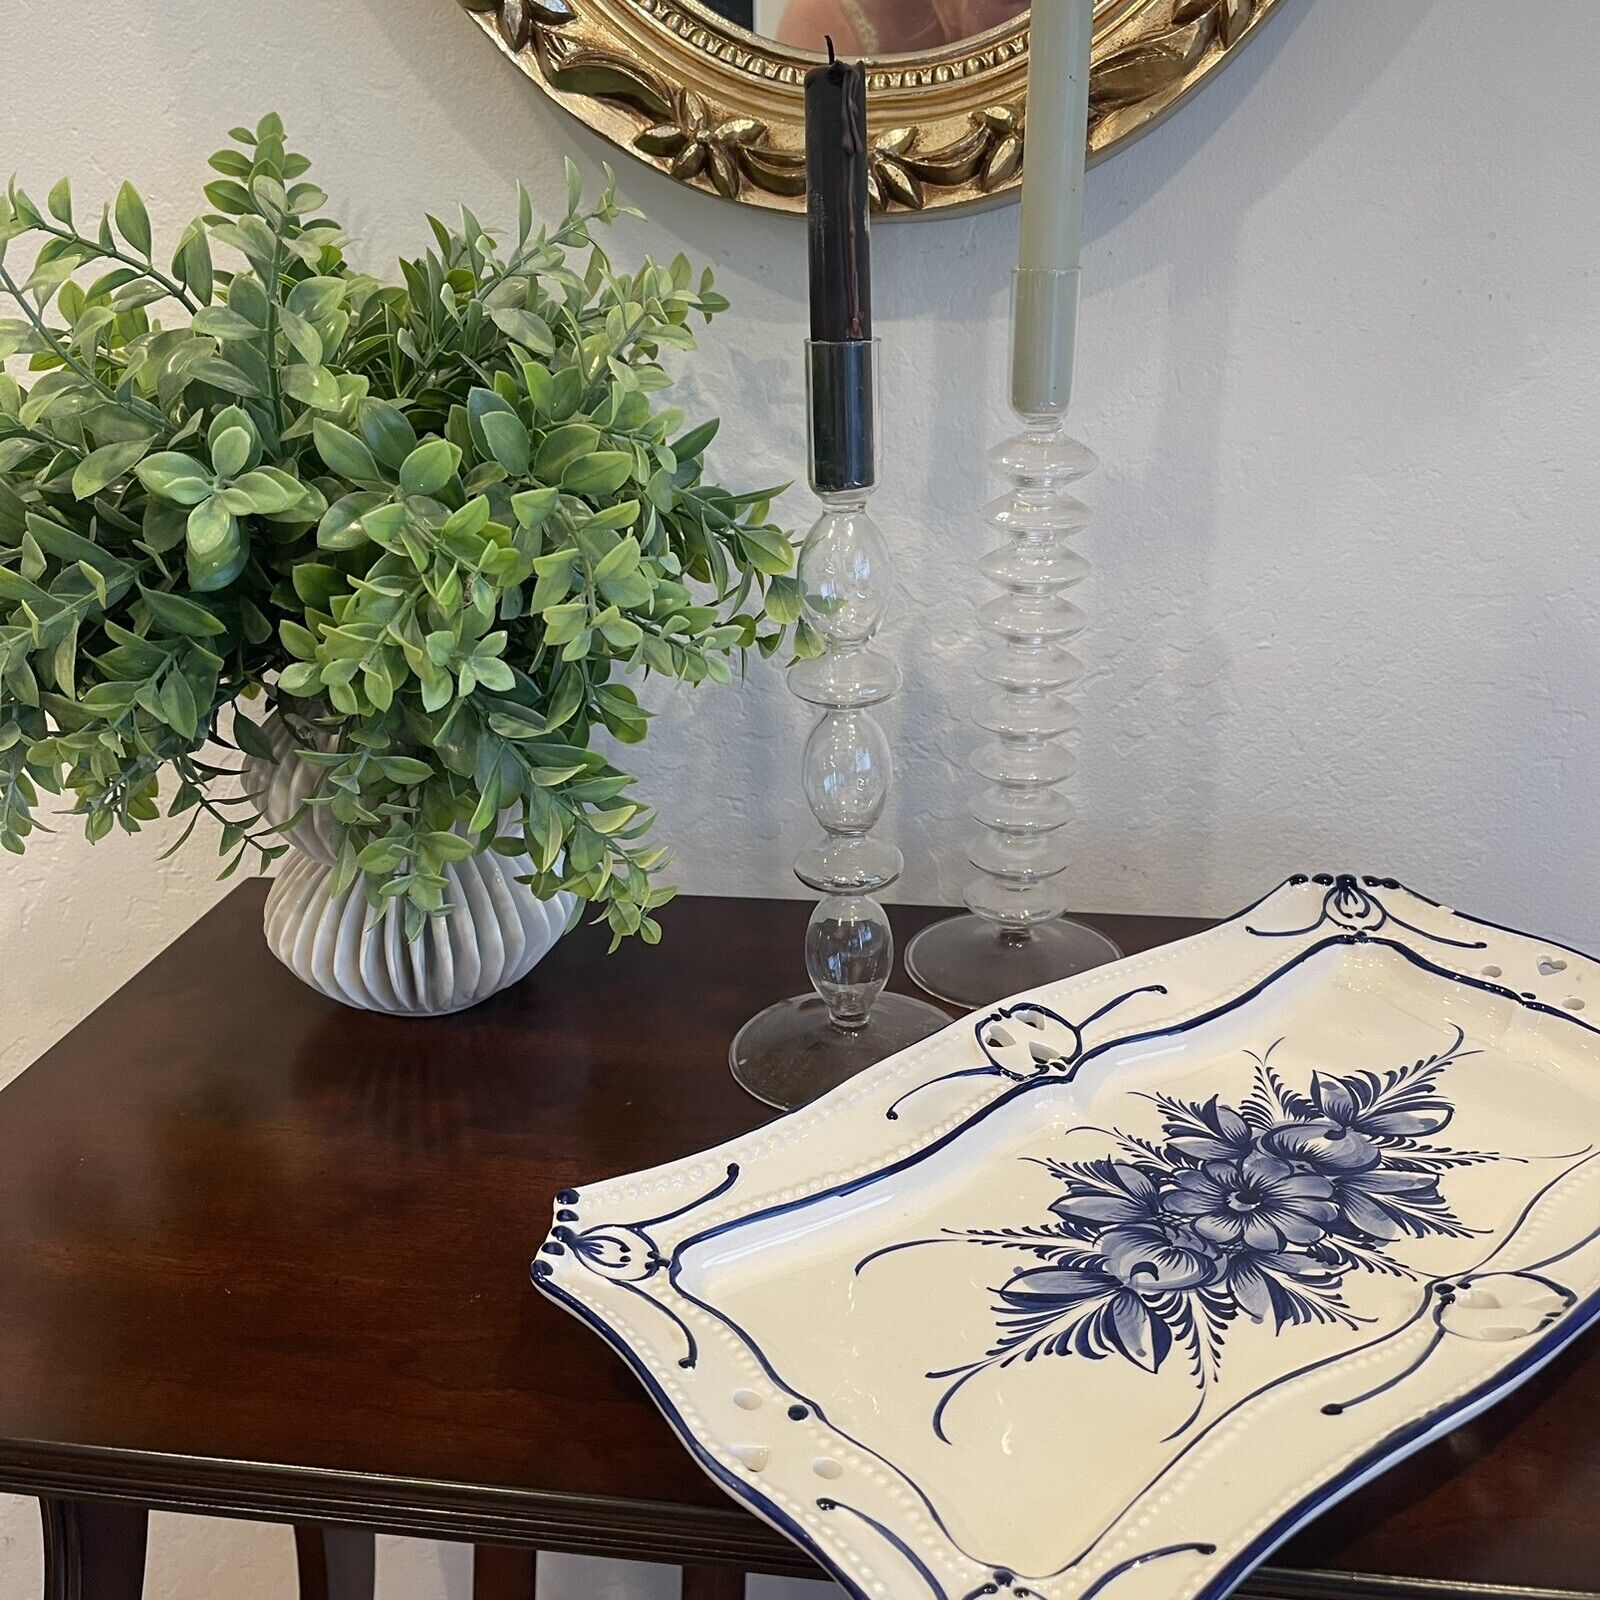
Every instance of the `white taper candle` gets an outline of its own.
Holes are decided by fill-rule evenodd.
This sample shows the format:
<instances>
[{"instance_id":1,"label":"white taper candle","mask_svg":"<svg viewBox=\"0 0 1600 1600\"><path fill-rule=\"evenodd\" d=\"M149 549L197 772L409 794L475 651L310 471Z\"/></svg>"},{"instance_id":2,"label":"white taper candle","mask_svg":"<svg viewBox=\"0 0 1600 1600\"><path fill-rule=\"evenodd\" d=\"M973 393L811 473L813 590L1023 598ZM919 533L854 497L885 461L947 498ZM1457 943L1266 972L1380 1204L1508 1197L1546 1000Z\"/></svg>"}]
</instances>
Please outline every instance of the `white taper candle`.
<instances>
[{"instance_id":1,"label":"white taper candle","mask_svg":"<svg viewBox=\"0 0 1600 1600\"><path fill-rule=\"evenodd\" d=\"M1070 395L1075 340L1094 0L1037 0L1031 10L1024 169L1017 295L1013 336L1013 404L1024 414L1061 414Z\"/></svg>"}]
</instances>

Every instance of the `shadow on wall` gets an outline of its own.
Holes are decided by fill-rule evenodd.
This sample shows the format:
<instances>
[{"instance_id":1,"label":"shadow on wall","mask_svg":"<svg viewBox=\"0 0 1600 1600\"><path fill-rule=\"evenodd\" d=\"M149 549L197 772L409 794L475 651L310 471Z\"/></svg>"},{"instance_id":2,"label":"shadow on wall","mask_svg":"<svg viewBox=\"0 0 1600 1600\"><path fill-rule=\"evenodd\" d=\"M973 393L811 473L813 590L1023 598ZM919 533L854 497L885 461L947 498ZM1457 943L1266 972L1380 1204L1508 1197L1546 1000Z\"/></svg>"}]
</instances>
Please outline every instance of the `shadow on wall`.
<instances>
[{"instance_id":1,"label":"shadow on wall","mask_svg":"<svg viewBox=\"0 0 1600 1600\"><path fill-rule=\"evenodd\" d=\"M1086 730L1079 802L1089 812L1111 816L1117 796L1159 796L1126 835L1125 874L1136 870L1161 882L1203 877L1225 823L1220 766L1227 746L1216 730L1239 714L1229 639L1241 631L1216 615L1223 581L1215 569L1226 458L1222 438L1241 329L1240 258L1251 209L1326 140L1419 27L1421 5L1365 5L1341 36L1345 48L1295 76L1314 80L1316 93L1298 103L1294 120L1262 137L1240 113L1267 72L1303 46L1295 35L1313 0L1290 0L1224 71L1149 136L1096 169L1090 179L1086 220L1085 322L1092 326L1096 301L1142 281L1165 280L1165 323L1150 342L1164 349L1164 366L1152 384L1161 396L1144 458L1101 463L1123 505L1139 507L1138 523L1113 531L1092 523L1087 538L1101 534L1084 653L1091 669L1081 692ZM1155 196L1176 188L1209 166L1192 191L1193 227L1154 233L1121 225ZM1128 633L1151 640L1148 657L1130 665L1095 658L1097 613L1105 607L1122 612ZM1275 839L1277 859L1261 863L1265 882L1317 850L1319 839ZM1126 615L1148 595L1152 561L1161 565L1164 592L1183 603L1130 624ZM1162 794L1162 775L1176 766L1188 782ZM1259 637L1272 631L1271 617L1257 617L1245 629ZM1215 886L1224 900L1238 897L1235 883Z\"/></svg>"}]
</instances>

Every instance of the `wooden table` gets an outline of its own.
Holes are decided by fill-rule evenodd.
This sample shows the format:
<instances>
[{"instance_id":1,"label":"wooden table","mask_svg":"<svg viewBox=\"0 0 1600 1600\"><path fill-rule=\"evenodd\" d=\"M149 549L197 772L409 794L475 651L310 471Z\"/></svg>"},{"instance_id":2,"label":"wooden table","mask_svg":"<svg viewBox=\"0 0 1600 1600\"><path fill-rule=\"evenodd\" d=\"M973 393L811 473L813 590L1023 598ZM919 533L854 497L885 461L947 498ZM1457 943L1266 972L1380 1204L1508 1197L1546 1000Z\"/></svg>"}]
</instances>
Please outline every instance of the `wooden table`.
<instances>
[{"instance_id":1,"label":"wooden table","mask_svg":"<svg viewBox=\"0 0 1600 1600\"><path fill-rule=\"evenodd\" d=\"M729 1079L726 1043L748 1014L798 987L806 903L688 898L668 907L659 949L632 943L609 959L595 929L571 934L521 986L462 1016L419 1023L349 1012L302 987L267 954L259 927L263 885L242 886L0 1095L0 1487L41 1498L51 1600L123 1600L138 1593L147 1507L300 1523L304 1592L370 1592L370 1529L478 1542L479 1596L530 1593L533 1547L695 1564L691 1587L715 1593L714 1566L818 1576L809 1558L720 1493L683 1451L633 1379L600 1340L531 1289L527 1268L558 1188L677 1157L745 1130L769 1116ZM1589 1336L1506 1402L1328 1512L1248 1582L1256 1595L1484 1600L1486 1585L1590 1595L1600 1588L1600 1343ZM1130 952L1196 930L1194 921L1096 918ZM900 941L938 912L897 908ZM323 1540L312 1525L359 1531Z\"/></svg>"}]
</instances>

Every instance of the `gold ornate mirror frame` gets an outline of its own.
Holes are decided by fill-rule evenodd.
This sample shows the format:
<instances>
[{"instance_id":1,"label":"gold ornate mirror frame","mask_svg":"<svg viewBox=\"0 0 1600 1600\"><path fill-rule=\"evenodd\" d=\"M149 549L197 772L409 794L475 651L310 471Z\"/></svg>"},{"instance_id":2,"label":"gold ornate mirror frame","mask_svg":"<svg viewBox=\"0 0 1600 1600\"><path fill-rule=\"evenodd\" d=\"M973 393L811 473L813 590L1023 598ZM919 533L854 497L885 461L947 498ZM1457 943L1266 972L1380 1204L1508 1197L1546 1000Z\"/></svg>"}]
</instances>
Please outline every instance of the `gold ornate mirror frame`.
<instances>
[{"instance_id":1,"label":"gold ornate mirror frame","mask_svg":"<svg viewBox=\"0 0 1600 1600\"><path fill-rule=\"evenodd\" d=\"M761 39L690 0L457 0L504 51L555 101L621 148L681 181L724 197L782 211L804 210L802 79L819 58ZM1024 116L1028 27L1027 18L941 51L872 62L870 183L875 207L886 214L915 214L1000 200L1019 187L1025 154ZM1091 161L1105 156L1163 118L1250 38L1281 0L1096 0L1089 143Z\"/></svg>"}]
</instances>

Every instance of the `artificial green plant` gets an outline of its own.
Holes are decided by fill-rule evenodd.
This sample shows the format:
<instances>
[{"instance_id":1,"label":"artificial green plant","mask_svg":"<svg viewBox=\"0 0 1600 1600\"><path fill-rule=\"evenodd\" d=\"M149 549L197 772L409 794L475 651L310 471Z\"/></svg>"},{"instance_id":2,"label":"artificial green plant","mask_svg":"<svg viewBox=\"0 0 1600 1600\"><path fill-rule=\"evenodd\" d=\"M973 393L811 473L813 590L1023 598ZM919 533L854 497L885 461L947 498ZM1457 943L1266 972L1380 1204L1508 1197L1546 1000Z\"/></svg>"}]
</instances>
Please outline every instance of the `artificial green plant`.
<instances>
[{"instance_id":1,"label":"artificial green plant","mask_svg":"<svg viewBox=\"0 0 1600 1600\"><path fill-rule=\"evenodd\" d=\"M285 849L239 792L237 756L271 754L257 718L276 708L315 767L338 847L337 888L361 878L375 907L401 897L411 937L447 902L446 864L487 848L532 857L537 894L565 889L601 907L616 935L660 936L651 912L671 893L651 879L665 852L643 839L652 819L598 737L639 741L648 721L633 684L651 674L726 683L741 651L772 652L800 611L790 538L768 520L769 490L737 493L704 480L704 454L717 428L665 403L664 353L694 349L689 319L727 306L685 259L618 272L592 236L620 213L612 185L587 209L570 162L565 216L541 227L521 186L515 235L503 245L465 209L455 230L431 219L434 247L387 283L350 265L346 237L272 115L212 156L207 211L186 226L163 267L144 202L128 183L94 223L80 224L66 179L39 206L13 182L0 205L0 287L20 313L0 322L0 352L14 375L0 374L0 845L21 852L48 794L63 796L94 839L185 810L217 819L227 872Z\"/></svg>"}]
</instances>

